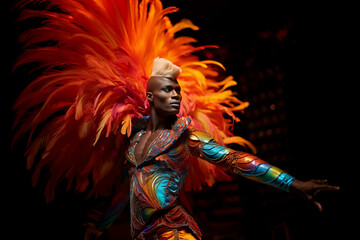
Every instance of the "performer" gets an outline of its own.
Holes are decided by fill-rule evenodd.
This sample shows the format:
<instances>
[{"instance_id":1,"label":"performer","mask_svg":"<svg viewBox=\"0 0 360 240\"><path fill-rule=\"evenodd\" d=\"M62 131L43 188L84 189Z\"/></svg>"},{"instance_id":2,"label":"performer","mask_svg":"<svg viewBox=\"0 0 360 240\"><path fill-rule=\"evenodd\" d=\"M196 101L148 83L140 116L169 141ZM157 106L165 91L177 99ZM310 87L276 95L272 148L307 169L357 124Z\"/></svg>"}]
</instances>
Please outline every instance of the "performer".
<instances>
[{"instance_id":1,"label":"performer","mask_svg":"<svg viewBox=\"0 0 360 240\"><path fill-rule=\"evenodd\" d=\"M201 61L192 53L211 46L193 46L195 39L188 37L175 37L176 33L185 28L198 29L190 20L183 20L173 26L167 14L178 10L174 7L163 8L160 0L93 0L22 0L17 7L23 10L18 20L24 20L35 17L42 20L42 26L28 30L19 37L25 47L14 68L30 63L40 72L21 94L13 106L17 114L14 124L17 131L14 141L28 133L27 167L33 170L33 185L37 182L45 166L48 179L45 189L46 201L54 200L56 187L60 181L67 180L69 190L113 198L105 213L95 209L90 215L94 220L88 227L85 238L89 239L92 235L99 236L104 229L109 227L129 199L131 208L131 230L134 239L201 239L201 233L196 223L186 210L186 200L182 192L198 190L204 185L212 186L215 181L230 180L229 172L288 191L298 193L321 209L321 204L312 198L318 191L339 189L321 180L303 182L249 153L232 150L224 146L231 143L240 144L255 153L253 145L230 131L234 121L239 121L234 112L244 110L249 104L239 100L229 88L237 84L231 76L219 81L219 71L225 71L223 64L210 60ZM29 3L41 5L45 10L24 9Z\"/></svg>"},{"instance_id":2,"label":"performer","mask_svg":"<svg viewBox=\"0 0 360 240\"><path fill-rule=\"evenodd\" d=\"M183 187L184 182L191 165L191 158L198 157L213 164L220 166L226 170L253 180L268 184L286 191L298 193L307 200L312 202L321 211L321 204L313 198L316 193L323 190L338 190L338 187L328 185L325 180L315 180L304 182L298 180L276 167L248 153L233 150L220 145L209 136L206 132L190 127L190 119L176 117L180 110L181 98L181 88L176 78L181 72L180 68L174 65L169 60L156 58L154 62L153 72L148 82L146 96L150 106L150 117L145 118L144 128L134 134L131 139L130 145L126 153L130 182L131 229L134 239L187 239L201 239L201 233L195 221L181 205L179 195ZM115 198L111 206L100 219L97 225L89 225L86 240L92 234L99 236L104 229L113 221L120 212L126 202L123 195L123 199Z\"/></svg>"}]
</instances>

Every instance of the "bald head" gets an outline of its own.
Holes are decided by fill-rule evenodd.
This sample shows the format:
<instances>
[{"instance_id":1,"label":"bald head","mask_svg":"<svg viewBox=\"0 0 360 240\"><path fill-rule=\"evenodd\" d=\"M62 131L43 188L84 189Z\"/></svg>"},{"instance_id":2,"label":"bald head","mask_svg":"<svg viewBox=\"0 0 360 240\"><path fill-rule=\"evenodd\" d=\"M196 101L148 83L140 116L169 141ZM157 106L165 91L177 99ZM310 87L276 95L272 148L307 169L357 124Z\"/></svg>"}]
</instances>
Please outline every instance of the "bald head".
<instances>
[{"instance_id":1,"label":"bald head","mask_svg":"<svg viewBox=\"0 0 360 240\"><path fill-rule=\"evenodd\" d=\"M170 81L175 83L178 84L178 83L177 79L173 79L168 77L155 76L151 76L148 81L147 86L146 92L152 92L156 89L159 89L159 86L165 83Z\"/></svg>"}]
</instances>

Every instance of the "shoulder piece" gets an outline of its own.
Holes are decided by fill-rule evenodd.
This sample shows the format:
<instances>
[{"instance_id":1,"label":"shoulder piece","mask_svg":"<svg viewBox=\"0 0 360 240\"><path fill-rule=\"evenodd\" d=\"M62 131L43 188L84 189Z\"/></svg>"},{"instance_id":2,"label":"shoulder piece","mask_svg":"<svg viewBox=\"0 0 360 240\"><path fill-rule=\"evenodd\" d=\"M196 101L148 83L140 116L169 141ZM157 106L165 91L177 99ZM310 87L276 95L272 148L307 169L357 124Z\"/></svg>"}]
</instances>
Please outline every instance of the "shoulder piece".
<instances>
[{"instance_id":1,"label":"shoulder piece","mask_svg":"<svg viewBox=\"0 0 360 240\"><path fill-rule=\"evenodd\" d=\"M192 128L188 130L190 130L189 139L189 145L192 146L198 144L200 142L209 143L210 141L214 141L212 137L207 134L206 132Z\"/></svg>"},{"instance_id":2,"label":"shoulder piece","mask_svg":"<svg viewBox=\"0 0 360 240\"><path fill-rule=\"evenodd\" d=\"M197 129L193 127L188 128L189 133L187 143L189 151L192 156L191 160L189 163L190 169L188 174L185 180L184 187L185 191L194 191L201 190L204 185L211 186L217 181L230 181L231 177L225 173L223 169L219 166L208 161L202 159L204 152L204 147L206 148L208 153L211 154L214 152L210 152L216 150L215 146L220 147L214 139L207 133L203 131Z\"/></svg>"},{"instance_id":3,"label":"shoulder piece","mask_svg":"<svg viewBox=\"0 0 360 240\"><path fill-rule=\"evenodd\" d=\"M187 117L179 117L172 127L172 131L177 132L181 131L181 133L185 130L187 129L191 122L191 119Z\"/></svg>"}]
</instances>

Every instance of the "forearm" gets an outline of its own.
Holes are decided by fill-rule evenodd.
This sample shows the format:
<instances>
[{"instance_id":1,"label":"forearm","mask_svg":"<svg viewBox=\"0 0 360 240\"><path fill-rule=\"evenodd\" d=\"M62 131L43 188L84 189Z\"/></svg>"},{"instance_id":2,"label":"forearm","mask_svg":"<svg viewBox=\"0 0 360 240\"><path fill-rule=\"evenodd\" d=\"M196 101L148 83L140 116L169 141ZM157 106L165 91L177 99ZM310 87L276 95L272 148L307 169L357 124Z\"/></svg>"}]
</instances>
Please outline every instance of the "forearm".
<instances>
[{"instance_id":1,"label":"forearm","mask_svg":"<svg viewBox=\"0 0 360 240\"><path fill-rule=\"evenodd\" d=\"M247 153L230 150L230 153L225 156L223 160L225 166L227 166L228 170L235 174L240 175L252 180L270 185L289 192L290 191L290 187L295 177L293 177L279 168L270 164L267 162L260 159L253 155Z\"/></svg>"},{"instance_id":2,"label":"forearm","mask_svg":"<svg viewBox=\"0 0 360 240\"><path fill-rule=\"evenodd\" d=\"M249 153L239 151L235 151L218 144L207 134L201 131L193 131L190 135L189 140L189 144L192 154L214 164L218 165L235 174L243 176L249 179L270 185L288 191L294 178L280 169L268 163Z\"/></svg>"}]
</instances>

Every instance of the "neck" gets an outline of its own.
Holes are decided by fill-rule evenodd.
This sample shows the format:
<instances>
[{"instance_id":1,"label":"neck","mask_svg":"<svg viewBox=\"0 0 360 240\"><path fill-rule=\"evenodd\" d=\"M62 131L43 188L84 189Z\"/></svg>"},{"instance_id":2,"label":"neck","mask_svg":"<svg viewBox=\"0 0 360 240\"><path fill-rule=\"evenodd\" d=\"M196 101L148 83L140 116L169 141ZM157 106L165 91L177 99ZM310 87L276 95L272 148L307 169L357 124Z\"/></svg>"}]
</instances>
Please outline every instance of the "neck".
<instances>
[{"instance_id":1,"label":"neck","mask_svg":"<svg viewBox=\"0 0 360 240\"><path fill-rule=\"evenodd\" d=\"M177 119L177 117L176 115L170 116L160 116L159 113L158 115L154 109L151 109L150 116L150 118L146 131L150 131L153 132L157 130L161 130L170 129Z\"/></svg>"}]
</instances>

